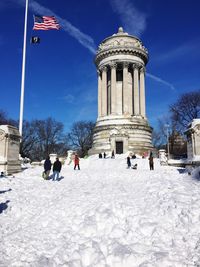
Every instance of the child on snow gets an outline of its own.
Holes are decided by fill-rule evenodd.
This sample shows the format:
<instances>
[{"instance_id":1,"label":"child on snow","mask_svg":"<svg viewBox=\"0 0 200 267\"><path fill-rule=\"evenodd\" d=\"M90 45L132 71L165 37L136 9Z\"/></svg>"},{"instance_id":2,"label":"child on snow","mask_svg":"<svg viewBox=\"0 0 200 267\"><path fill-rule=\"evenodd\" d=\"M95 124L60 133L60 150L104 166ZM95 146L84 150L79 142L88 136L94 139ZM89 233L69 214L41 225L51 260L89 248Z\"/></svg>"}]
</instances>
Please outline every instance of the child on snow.
<instances>
[{"instance_id":1,"label":"child on snow","mask_svg":"<svg viewBox=\"0 0 200 267\"><path fill-rule=\"evenodd\" d=\"M79 158L77 154L76 153L74 160L74 169L75 171L77 165L78 169L79 171L80 169L79 162Z\"/></svg>"}]
</instances>

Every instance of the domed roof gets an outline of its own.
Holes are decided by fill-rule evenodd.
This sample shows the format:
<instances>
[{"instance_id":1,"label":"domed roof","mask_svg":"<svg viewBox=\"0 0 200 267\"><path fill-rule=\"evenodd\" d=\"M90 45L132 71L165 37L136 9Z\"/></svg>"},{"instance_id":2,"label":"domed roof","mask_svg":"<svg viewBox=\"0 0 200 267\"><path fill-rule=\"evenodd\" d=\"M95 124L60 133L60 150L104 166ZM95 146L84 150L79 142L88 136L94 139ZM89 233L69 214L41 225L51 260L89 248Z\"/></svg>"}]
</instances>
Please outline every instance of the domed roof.
<instances>
[{"instance_id":1,"label":"domed roof","mask_svg":"<svg viewBox=\"0 0 200 267\"><path fill-rule=\"evenodd\" d=\"M124 32L123 28L119 26L118 32L115 34L106 38L101 42L96 53L95 62L97 66L102 59L111 55L122 54L130 54L135 55L141 58L146 64L148 60L148 52L146 48L143 45L140 39L132 35L130 35L126 32Z\"/></svg>"}]
</instances>

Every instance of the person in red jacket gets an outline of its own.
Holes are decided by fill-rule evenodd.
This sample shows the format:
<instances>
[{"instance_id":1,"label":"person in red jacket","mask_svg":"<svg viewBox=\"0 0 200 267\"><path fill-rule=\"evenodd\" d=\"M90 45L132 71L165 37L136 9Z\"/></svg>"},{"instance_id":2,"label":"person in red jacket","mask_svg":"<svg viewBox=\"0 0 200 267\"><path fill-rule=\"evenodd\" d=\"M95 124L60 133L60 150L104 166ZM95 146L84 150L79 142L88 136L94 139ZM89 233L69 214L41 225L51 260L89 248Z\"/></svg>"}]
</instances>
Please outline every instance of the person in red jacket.
<instances>
[{"instance_id":1,"label":"person in red jacket","mask_svg":"<svg viewBox=\"0 0 200 267\"><path fill-rule=\"evenodd\" d=\"M78 169L79 171L80 169L79 162L79 158L77 154L76 153L74 160L74 169L75 171L77 165Z\"/></svg>"}]
</instances>

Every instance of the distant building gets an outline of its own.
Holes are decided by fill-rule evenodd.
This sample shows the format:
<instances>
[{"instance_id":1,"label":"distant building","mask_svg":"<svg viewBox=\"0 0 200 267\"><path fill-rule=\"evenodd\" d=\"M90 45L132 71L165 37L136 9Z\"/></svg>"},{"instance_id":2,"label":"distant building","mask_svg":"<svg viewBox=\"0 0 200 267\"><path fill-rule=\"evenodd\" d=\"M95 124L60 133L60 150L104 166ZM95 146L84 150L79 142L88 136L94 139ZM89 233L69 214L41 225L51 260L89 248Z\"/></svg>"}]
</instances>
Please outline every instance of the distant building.
<instances>
[{"instance_id":1,"label":"distant building","mask_svg":"<svg viewBox=\"0 0 200 267\"><path fill-rule=\"evenodd\" d=\"M186 139L177 132L174 133L174 134L169 137L169 150L170 156L171 158L175 157L174 158L186 155L187 153L187 143Z\"/></svg>"}]
</instances>

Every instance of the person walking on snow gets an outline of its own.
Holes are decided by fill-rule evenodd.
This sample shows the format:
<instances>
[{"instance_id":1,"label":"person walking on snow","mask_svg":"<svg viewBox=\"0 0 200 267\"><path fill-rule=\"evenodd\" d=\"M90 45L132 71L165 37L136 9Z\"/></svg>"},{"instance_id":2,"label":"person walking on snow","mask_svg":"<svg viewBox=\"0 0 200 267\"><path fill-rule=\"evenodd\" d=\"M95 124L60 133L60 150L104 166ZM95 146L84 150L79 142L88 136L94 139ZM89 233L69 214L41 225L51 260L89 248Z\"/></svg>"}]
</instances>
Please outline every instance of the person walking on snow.
<instances>
[{"instance_id":1,"label":"person walking on snow","mask_svg":"<svg viewBox=\"0 0 200 267\"><path fill-rule=\"evenodd\" d=\"M154 166L153 155L151 151L150 153L149 160L149 164L150 170L154 170Z\"/></svg>"},{"instance_id":2,"label":"person walking on snow","mask_svg":"<svg viewBox=\"0 0 200 267\"><path fill-rule=\"evenodd\" d=\"M78 169L79 171L80 169L79 162L79 158L77 154L76 153L74 160L74 169L75 171L77 165Z\"/></svg>"},{"instance_id":3,"label":"person walking on snow","mask_svg":"<svg viewBox=\"0 0 200 267\"><path fill-rule=\"evenodd\" d=\"M59 174L61 170L61 166L62 167L60 160L59 162L59 158L56 158L56 160L53 165L53 179L51 180L55 181L59 179Z\"/></svg>"},{"instance_id":4,"label":"person walking on snow","mask_svg":"<svg viewBox=\"0 0 200 267\"><path fill-rule=\"evenodd\" d=\"M43 175L44 179L48 179L49 177L50 172L52 164L49 156L48 156L45 161L44 164L44 171Z\"/></svg>"},{"instance_id":5,"label":"person walking on snow","mask_svg":"<svg viewBox=\"0 0 200 267\"><path fill-rule=\"evenodd\" d=\"M127 159L127 168L130 168L131 167L131 163L130 156L128 156Z\"/></svg>"},{"instance_id":6,"label":"person walking on snow","mask_svg":"<svg viewBox=\"0 0 200 267\"><path fill-rule=\"evenodd\" d=\"M111 158L115 158L115 156L114 149L111 154Z\"/></svg>"}]
</instances>

